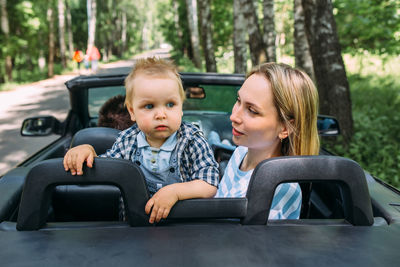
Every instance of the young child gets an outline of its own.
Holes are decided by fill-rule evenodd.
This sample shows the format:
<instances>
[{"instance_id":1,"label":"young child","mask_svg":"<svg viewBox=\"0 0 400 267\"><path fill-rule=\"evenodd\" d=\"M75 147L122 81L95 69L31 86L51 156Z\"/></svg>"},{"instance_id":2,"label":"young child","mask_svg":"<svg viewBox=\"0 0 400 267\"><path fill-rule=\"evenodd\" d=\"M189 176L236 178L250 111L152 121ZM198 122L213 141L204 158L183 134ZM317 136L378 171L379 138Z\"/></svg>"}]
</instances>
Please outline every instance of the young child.
<instances>
[{"instance_id":1,"label":"young child","mask_svg":"<svg viewBox=\"0 0 400 267\"><path fill-rule=\"evenodd\" d=\"M132 126L135 123L131 119L128 111L125 105L125 95L116 95L107 100L100 108L99 113L98 126L105 127L114 128L120 130L124 130Z\"/></svg>"},{"instance_id":2,"label":"young child","mask_svg":"<svg viewBox=\"0 0 400 267\"><path fill-rule=\"evenodd\" d=\"M126 94L125 102L132 121L137 121L133 126L121 132L113 146L101 157L108 157L128 159L138 164L144 173L149 190L152 196L145 206L145 212L150 215L149 223L153 223L167 217L172 207L177 201L192 198L209 198L214 196L217 189L219 173L218 165L214 159L212 151L200 130L196 127L182 121L182 107L185 95L180 77L174 65L169 61L153 58L138 60L135 66L125 80ZM82 175L82 166L85 160L89 168L93 166L93 158L97 156L91 145L81 145L69 150L64 158L64 167L66 171L70 170L72 175Z\"/></svg>"},{"instance_id":3,"label":"young child","mask_svg":"<svg viewBox=\"0 0 400 267\"><path fill-rule=\"evenodd\" d=\"M245 197L250 178L255 167L263 160L280 156L307 155L317 155L319 151L319 142L317 128L318 93L311 79L303 72L284 64L266 63L254 68L250 73L238 93L237 99L231 114L233 141L238 146L231 157L226 168L215 197ZM280 185L276 188L269 215L269 219L299 219L301 207L301 190L298 183L286 183Z\"/></svg>"}]
</instances>

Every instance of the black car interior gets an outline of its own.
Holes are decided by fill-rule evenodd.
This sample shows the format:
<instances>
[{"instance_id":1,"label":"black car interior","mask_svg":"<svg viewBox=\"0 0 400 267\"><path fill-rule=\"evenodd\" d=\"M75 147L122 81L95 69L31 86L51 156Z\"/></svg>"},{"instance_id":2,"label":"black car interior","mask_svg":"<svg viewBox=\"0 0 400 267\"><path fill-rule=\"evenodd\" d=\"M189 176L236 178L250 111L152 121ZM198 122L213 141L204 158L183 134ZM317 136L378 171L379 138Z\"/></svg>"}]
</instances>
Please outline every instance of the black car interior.
<instances>
[{"instance_id":1,"label":"black car interior","mask_svg":"<svg viewBox=\"0 0 400 267\"><path fill-rule=\"evenodd\" d=\"M295 224L319 224L372 225L374 221L370 199L364 173L358 164L348 159L331 156L302 156L277 158L264 161L254 170L246 198L208 199L198 199L181 201L176 204L164 224L180 222L187 222L192 219L217 221L223 219L229 219L241 224L269 224L267 218L275 189L280 183L291 182L298 182L310 189L310 182L313 185L308 195L303 192L303 210L307 207L308 217L303 216ZM49 221L59 222L76 221L118 221L119 197L123 196L128 216L127 221L130 226L147 225L148 216L144 212L144 206L149 197L146 185L140 169L133 163L125 160L104 158L96 158L93 169L85 168L83 176L73 176L62 168L62 157L43 161L35 165L27 174L18 214L17 230L38 230ZM118 130L100 127L83 129L76 134L72 140L72 146L90 142L99 154L111 146L118 134ZM331 184L328 188L334 190L327 193L325 184ZM291 219L279 223L293 223ZM229 151L217 151L217 154L222 152L228 155Z\"/></svg>"}]
</instances>

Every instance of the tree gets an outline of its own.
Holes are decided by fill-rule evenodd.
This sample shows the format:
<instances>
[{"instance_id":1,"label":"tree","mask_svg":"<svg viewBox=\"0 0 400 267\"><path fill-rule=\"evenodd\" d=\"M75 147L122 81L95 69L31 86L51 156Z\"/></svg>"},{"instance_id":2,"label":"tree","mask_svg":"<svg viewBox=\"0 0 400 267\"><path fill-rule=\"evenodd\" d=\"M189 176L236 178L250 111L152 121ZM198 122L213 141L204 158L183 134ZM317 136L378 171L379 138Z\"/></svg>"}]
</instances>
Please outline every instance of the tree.
<instances>
[{"instance_id":1,"label":"tree","mask_svg":"<svg viewBox=\"0 0 400 267\"><path fill-rule=\"evenodd\" d=\"M199 47L200 47L199 37L198 26L197 7L197 3L196 0L186 0L187 14L187 18L190 35L191 44L193 56L193 61L194 65L198 68L201 68L201 60Z\"/></svg>"},{"instance_id":2,"label":"tree","mask_svg":"<svg viewBox=\"0 0 400 267\"><path fill-rule=\"evenodd\" d=\"M267 54L265 49L265 45L262 38L259 25L258 18L253 0L240 0L240 5L243 11L245 18L247 22L247 30L249 37L248 42L249 44L251 60L253 65L254 66L266 61L267 59Z\"/></svg>"},{"instance_id":3,"label":"tree","mask_svg":"<svg viewBox=\"0 0 400 267\"><path fill-rule=\"evenodd\" d=\"M97 7L96 0L87 0L87 9L88 29L88 40L87 45L88 49L93 46L95 45L96 22L97 14Z\"/></svg>"},{"instance_id":4,"label":"tree","mask_svg":"<svg viewBox=\"0 0 400 267\"><path fill-rule=\"evenodd\" d=\"M6 78L9 82L13 80L12 75L12 67L13 69L12 62L12 58L10 54L10 40L9 42L10 35L9 37L10 32L8 16L7 7L7 0L2 0L0 1L1 11L1 28L4 35L5 41L5 68Z\"/></svg>"},{"instance_id":5,"label":"tree","mask_svg":"<svg viewBox=\"0 0 400 267\"><path fill-rule=\"evenodd\" d=\"M66 0L65 4L66 8L67 27L68 39L68 58L72 58L73 57L74 49L73 37L72 28L72 24L71 11L68 2L68 0Z\"/></svg>"},{"instance_id":6,"label":"tree","mask_svg":"<svg viewBox=\"0 0 400 267\"><path fill-rule=\"evenodd\" d=\"M247 69L247 62L246 51L247 53L246 44L246 32L247 24L242 11L241 6L241 0L233 0L233 21L234 27L233 36L234 58L234 73L246 73Z\"/></svg>"},{"instance_id":7,"label":"tree","mask_svg":"<svg viewBox=\"0 0 400 267\"><path fill-rule=\"evenodd\" d=\"M348 144L353 134L353 124L349 86L341 53L341 50L336 30L336 24L333 15L333 8L331 0L302 0L302 5L304 10L307 38L309 42L314 68L317 87L319 91L320 101L320 112L324 114L335 116L339 121L344 139L345 143Z\"/></svg>"},{"instance_id":8,"label":"tree","mask_svg":"<svg viewBox=\"0 0 400 267\"><path fill-rule=\"evenodd\" d=\"M64 16L65 11L64 0L58 0L58 23L59 35L60 55L63 68L66 68L66 58L65 53L66 55L65 35L65 14Z\"/></svg>"},{"instance_id":9,"label":"tree","mask_svg":"<svg viewBox=\"0 0 400 267\"><path fill-rule=\"evenodd\" d=\"M217 72L216 62L214 52L214 45L212 33L212 25L210 5L210 0L197 0L199 13L202 46L205 59L206 67L206 72Z\"/></svg>"},{"instance_id":10,"label":"tree","mask_svg":"<svg viewBox=\"0 0 400 267\"><path fill-rule=\"evenodd\" d=\"M49 0L48 2L47 17L49 33L48 34L48 45L49 49L48 56L48 77L50 77L54 76L54 65L55 45L54 22L55 22L54 15L53 4L53 0Z\"/></svg>"},{"instance_id":11,"label":"tree","mask_svg":"<svg viewBox=\"0 0 400 267\"><path fill-rule=\"evenodd\" d=\"M315 81L314 71L313 66L310 50L306 34L305 27L304 13L303 8L301 2L303 0L294 0L294 44L295 66L303 70Z\"/></svg>"},{"instance_id":12,"label":"tree","mask_svg":"<svg viewBox=\"0 0 400 267\"><path fill-rule=\"evenodd\" d=\"M274 0L263 0L263 13L264 19L263 17L264 42L266 45L267 57L268 61L272 62L276 62L276 51L275 42L276 40L275 23Z\"/></svg>"}]
</instances>

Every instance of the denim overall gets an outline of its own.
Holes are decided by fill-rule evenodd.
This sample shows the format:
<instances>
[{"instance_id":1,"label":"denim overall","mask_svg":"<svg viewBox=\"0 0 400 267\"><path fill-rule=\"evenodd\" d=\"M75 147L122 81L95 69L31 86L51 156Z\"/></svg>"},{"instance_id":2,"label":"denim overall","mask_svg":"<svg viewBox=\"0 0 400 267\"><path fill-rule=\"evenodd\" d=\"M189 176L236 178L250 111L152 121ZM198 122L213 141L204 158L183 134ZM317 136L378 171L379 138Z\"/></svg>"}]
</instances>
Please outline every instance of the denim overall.
<instances>
[{"instance_id":1,"label":"denim overall","mask_svg":"<svg viewBox=\"0 0 400 267\"><path fill-rule=\"evenodd\" d=\"M182 180L179 169L177 149L176 148L172 151L169 162L169 166L164 169L156 171L149 170L140 162L143 162L143 156L141 152L137 150L135 154L135 163L139 165L145 177L146 182L150 195L151 196L160 189L165 186L174 183L181 182Z\"/></svg>"}]
</instances>

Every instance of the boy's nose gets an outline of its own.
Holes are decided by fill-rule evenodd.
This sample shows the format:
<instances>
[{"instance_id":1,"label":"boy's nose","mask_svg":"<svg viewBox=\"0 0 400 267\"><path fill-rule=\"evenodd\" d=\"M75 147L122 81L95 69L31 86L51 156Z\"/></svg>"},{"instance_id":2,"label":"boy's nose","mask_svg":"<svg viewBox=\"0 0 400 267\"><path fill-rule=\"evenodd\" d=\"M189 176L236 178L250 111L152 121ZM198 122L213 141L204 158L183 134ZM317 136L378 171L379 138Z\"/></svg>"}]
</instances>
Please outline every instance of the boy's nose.
<instances>
[{"instance_id":1,"label":"boy's nose","mask_svg":"<svg viewBox=\"0 0 400 267\"><path fill-rule=\"evenodd\" d=\"M166 113L164 108L159 108L158 110L157 108L155 115L156 119L165 119L166 117Z\"/></svg>"}]
</instances>

